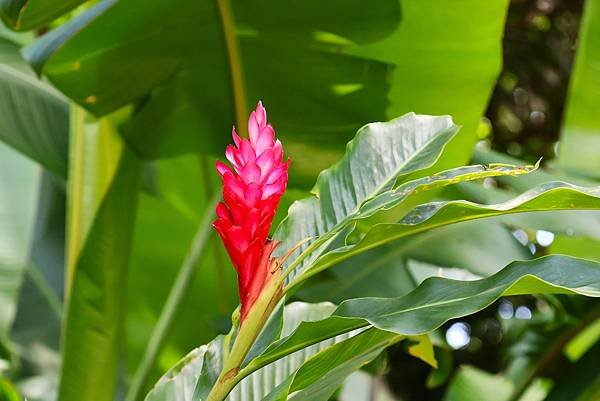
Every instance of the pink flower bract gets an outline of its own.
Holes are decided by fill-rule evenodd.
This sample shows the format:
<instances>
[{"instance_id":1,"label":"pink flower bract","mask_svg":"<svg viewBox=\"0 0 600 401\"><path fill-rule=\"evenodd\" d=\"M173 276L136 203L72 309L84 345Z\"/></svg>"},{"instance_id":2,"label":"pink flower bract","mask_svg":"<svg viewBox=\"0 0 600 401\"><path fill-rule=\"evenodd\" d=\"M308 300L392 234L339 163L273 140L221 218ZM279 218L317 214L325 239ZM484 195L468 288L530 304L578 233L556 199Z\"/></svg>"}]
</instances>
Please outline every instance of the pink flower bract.
<instances>
[{"instance_id":1,"label":"pink flower bract","mask_svg":"<svg viewBox=\"0 0 600 401\"><path fill-rule=\"evenodd\" d=\"M213 224L224 244L237 271L239 293L241 304L241 316L242 322L248 311L260 294L269 277L272 263L271 254L277 245L267 238L278 205L287 185L289 161L283 162L283 151L281 142L275 139L275 133L272 126L267 123L266 111L260 101L249 117L248 124L249 139L242 139L233 128L232 133L234 145L228 145L225 154L233 168L217 160L216 169L222 178L223 188L223 202L219 203L216 209L217 218Z\"/></svg>"}]
</instances>

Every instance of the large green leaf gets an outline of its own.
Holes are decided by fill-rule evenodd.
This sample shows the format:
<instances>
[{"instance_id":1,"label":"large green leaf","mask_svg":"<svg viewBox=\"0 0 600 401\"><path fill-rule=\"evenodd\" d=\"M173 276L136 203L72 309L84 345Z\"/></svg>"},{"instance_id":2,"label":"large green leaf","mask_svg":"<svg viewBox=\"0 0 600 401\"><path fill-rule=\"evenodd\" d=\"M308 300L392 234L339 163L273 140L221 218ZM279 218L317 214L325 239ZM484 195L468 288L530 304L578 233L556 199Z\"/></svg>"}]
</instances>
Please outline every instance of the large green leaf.
<instances>
[{"instance_id":1,"label":"large green leaf","mask_svg":"<svg viewBox=\"0 0 600 401\"><path fill-rule=\"evenodd\" d=\"M429 332L451 318L469 315L489 305L501 296L512 295L549 293L580 294L592 297L600 297L600 264L582 259L571 258L564 256L549 256L530 261L514 262L496 274L485 279L464 282L440 278L429 278L414 291L403 297L392 299L367 298L345 301L333 314L337 316L366 319L373 326L400 334L413 335Z\"/></svg>"},{"instance_id":2,"label":"large green leaf","mask_svg":"<svg viewBox=\"0 0 600 401\"><path fill-rule=\"evenodd\" d=\"M385 119L388 66L384 63L345 54L338 49L347 40L370 41L384 36L397 26L400 14L397 0L376 0L377 4L334 2L325 5L314 1L299 8L283 7L272 1L256 3L251 8L243 2L234 3L236 21L220 7L223 2L181 1L176 8L168 1L147 2L135 0L127 2L104 2L45 36L26 53L31 63L71 98L98 114L104 114L144 96L149 96L126 127L129 143L141 154L151 157L210 150L221 153L234 119L234 101L230 80L231 70L241 71L247 79L243 84L248 95L240 107L245 109L262 98L277 119L280 134L296 161L295 166L300 170L302 164L314 174L314 170L301 147L310 144L329 162L331 149L347 140L352 131L369 120ZM226 47L224 31L234 34L237 25L239 52ZM246 111L238 110L237 125L245 125ZM236 66L228 66L227 61L241 59ZM290 71L295 71L296 79L289 79ZM345 18L330 18L343 13ZM326 30L330 34L314 35ZM137 18L130 19L133 10ZM323 107L337 103L338 107Z\"/></svg>"},{"instance_id":3,"label":"large green leaf","mask_svg":"<svg viewBox=\"0 0 600 401\"><path fill-rule=\"evenodd\" d=\"M324 254L308 267L300 279L304 279L308 276L325 269L349 257L382 245L391 241L428 231L437 228L465 221L514 213L540 211L578 209L600 209L600 188L583 188L560 182L554 182L543 185L506 202L494 205L481 205L465 201L456 201L434 202L421 205L408 214L398 223L379 224L372 226L366 225L357 242L349 242L345 245ZM359 232L361 227L358 225Z\"/></svg>"},{"instance_id":4,"label":"large green leaf","mask_svg":"<svg viewBox=\"0 0 600 401\"><path fill-rule=\"evenodd\" d=\"M68 122L68 104L62 95L50 85L37 77L31 69L22 59L19 53L19 46L8 40L0 38L0 140L13 147L55 173L62 177L66 176L67 162Z\"/></svg>"},{"instance_id":5,"label":"large green leaf","mask_svg":"<svg viewBox=\"0 0 600 401\"><path fill-rule=\"evenodd\" d=\"M474 313L486 307L503 295L510 295L540 293L577 293L596 297L600 296L600 264L583 260L559 256L553 256L526 262L515 262L493 276L482 280L466 282L439 278L429 278L414 291L400 298L367 298L351 300L342 303L330 318L312 323L303 323L290 335L279 340L246 367L244 371L249 371L328 338L369 325L399 334L412 335L426 333L435 329L448 320Z\"/></svg>"},{"instance_id":6,"label":"large green leaf","mask_svg":"<svg viewBox=\"0 0 600 401\"><path fill-rule=\"evenodd\" d=\"M29 264L31 247L34 237L35 217L38 204L38 196L40 187L41 169L35 164L0 142L0 306L0 342L6 341L9 334L16 311L17 300L24 272Z\"/></svg>"},{"instance_id":7,"label":"large green leaf","mask_svg":"<svg viewBox=\"0 0 600 401\"><path fill-rule=\"evenodd\" d=\"M334 266L327 275L322 275L299 294L304 300L315 301L329 300L340 303L343 299L370 296L392 296L405 293L413 289L418 284L407 269L405 258L411 258L441 266L456 267L466 269L480 276L486 276L494 273L515 259L521 260L531 258L531 252L514 238L505 222L511 216L502 216L495 218L466 222L437 229L413 236L402 238L385 245L354 256ZM498 164L493 168L486 166L473 166L455 169L401 185L396 191L396 195L408 189L415 190L416 194L411 194L412 200L404 201L405 205L393 215L384 214L386 220L396 216L401 217L407 208L429 199L430 191L422 192L421 189L428 189L478 177L483 178L488 174L500 180L512 180L518 183L522 181L532 182L531 176L538 176L542 174L539 169L524 176L518 173L526 173L529 169L510 168L509 164L524 164L520 160L487 159L477 159L485 163ZM486 200L469 192L462 191L451 194L480 202ZM478 188L477 195L490 193L493 189L485 188L478 184L471 184L470 188ZM497 203L511 198L510 193L494 198ZM589 227L590 217L576 220L582 222L586 221ZM377 206L385 206L385 195ZM572 222L574 212L567 212ZM501 173L504 165L506 174ZM513 174L520 177L510 178ZM551 212L558 215L562 212ZM434 248L438 252L430 252Z\"/></svg>"},{"instance_id":8,"label":"large green leaf","mask_svg":"<svg viewBox=\"0 0 600 401\"><path fill-rule=\"evenodd\" d=\"M28 30L40 27L48 23L87 0L2 0L0 3L0 16L4 22L12 29L20 31L23 30Z\"/></svg>"},{"instance_id":9,"label":"large green leaf","mask_svg":"<svg viewBox=\"0 0 600 401\"><path fill-rule=\"evenodd\" d=\"M310 1L301 5L282 5L272 0L263 0L249 5L240 0L211 2L180 1L176 8L167 0L148 2L136 0L125 2L107 1L43 37L26 52L28 60L68 96L98 114L103 114L130 102L144 99L126 127L130 144L140 153L148 157L158 157L186 152L211 150L221 153L235 113L239 124L243 126L247 108L261 98L268 107L277 130L293 160L291 180L310 184L314 175L337 159L353 132L368 121L384 120L414 110L421 113L452 114L465 128L460 140L453 143L452 157L446 159L444 167L465 163L476 139L475 130L501 65L501 41L508 0L479 1L469 0L458 3L385 0L368 3L357 1Z\"/></svg>"},{"instance_id":10,"label":"large green leaf","mask_svg":"<svg viewBox=\"0 0 600 401\"><path fill-rule=\"evenodd\" d=\"M312 346L302 349L295 353L273 363L268 364L245 378L234 388L229 397L230 400L260 400L267 399L272 400L285 399L290 389L297 387L297 391L316 382L320 377L319 372L324 373L323 367L327 366L328 370L337 377L327 378L316 387L326 391L329 386L331 393L338 387L347 375L375 357L382 350L381 343L389 341L397 336L387 334L382 337L375 332L367 333L356 339L355 334L350 332L335 336L330 336L322 341L315 341ZM302 322L318 321L330 315L335 308L332 304L327 303L315 304L293 303L285 307L281 337L289 336ZM317 396L315 391L306 388L306 393ZM358 366L348 368L347 364L358 364ZM354 348L356 353L350 352Z\"/></svg>"},{"instance_id":11,"label":"large green leaf","mask_svg":"<svg viewBox=\"0 0 600 401\"><path fill-rule=\"evenodd\" d=\"M600 263L563 256L549 256L530 261L514 262L490 277L473 281L463 281L437 277L427 279L409 294L395 298L361 298L344 301L334 312L331 317L317 322L301 323L293 333L276 342L261 355L248 365L247 371L266 364L332 336L371 325L380 329L404 335L417 335L430 332L449 320L474 313L488 306L502 296L512 295L545 293L580 294L592 297L600 297Z\"/></svg>"},{"instance_id":12,"label":"large green leaf","mask_svg":"<svg viewBox=\"0 0 600 401\"><path fill-rule=\"evenodd\" d=\"M193 351L168 372L156 385L146 398L147 401L170 400L179 400L190 399L199 376L206 359L204 354L212 352L217 360L212 363L220 364L222 342L216 340L208 346L203 346ZM281 361L277 364L267 366L255 372L240 383L233 391L230 399L239 400L261 400L301 366L303 362L319 351L335 343L335 340L328 340L321 344L296 355ZM336 307L328 303L316 304L294 303L286 307L283 315L278 316L283 320L282 329L280 335L287 336L303 321L314 321L328 317ZM249 385L254 387L252 391L248 391ZM349 338L343 335L339 340ZM260 386L252 383L262 383Z\"/></svg>"},{"instance_id":13,"label":"large green leaf","mask_svg":"<svg viewBox=\"0 0 600 401\"><path fill-rule=\"evenodd\" d=\"M560 256L550 256L527 262L515 262L496 274L484 279L466 282L439 278L431 278L422 283L416 290L400 298L367 298L350 300L343 303L328 317L331 312L331 305L321 316L321 320L300 322L292 331L284 326L282 337L242 369L240 374L245 377L238 385L230 397L236 400L252 399L256 396L267 399L265 388L276 388L270 395L275 399L285 399L289 389L307 389L306 393L294 393L300 399L309 398L318 388L327 389L324 398L334 386L328 387L330 383L342 383L329 378L341 372L343 377L360 367L352 364L379 347L370 347L382 339L379 344L382 348L398 335L415 335L430 332L448 320L474 313L488 306L504 295L543 293L579 294L600 298L600 264L584 260ZM187 358L192 361L187 370L180 364L175 370L185 374L171 374L160 382L146 400L189 400L191 384L200 374L200 364L198 356ZM312 346L333 338L340 338L345 332L350 338L323 349L305 362L304 354L311 353ZM285 370L287 363L295 358L301 362L300 369ZM218 348L212 348L211 361L219 358L221 342L217 342ZM270 369L282 369L275 380L266 374ZM357 335L355 330L371 326L383 331L369 329ZM162 392L168 385L171 390Z\"/></svg>"},{"instance_id":14,"label":"large green leaf","mask_svg":"<svg viewBox=\"0 0 600 401\"><path fill-rule=\"evenodd\" d=\"M401 340L402 336L375 329L360 332L349 333L325 340L261 368L242 380L232 391L226 399L234 401L285 400L289 392L294 392L293 399L327 400L348 375L376 357L385 347ZM146 401L173 400L182 400L189 399L194 391L194 385L202 373L202 377L196 388L194 399L204 399L219 372L223 355L223 348L227 342L221 336L208 345L198 348L184 358L161 379L147 396ZM327 303L316 304L292 303L286 307L279 319L283 319L282 336L288 336L301 322L314 321L325 318L335 309L334 305Z\"/></svg>"},{"instance_id":15,"label":"large green leaf","mask_svg":"<svg viewBox=\"0 0 600 401\"><path fill-rule=\"evenodd\" d=\"M504 31L504 24L509 2L504 0L447 2L443 0L421 1L420 0L402 1L402 20L397 30L383 40L352 49L350 53L390 63L395 66L394 77L389 94L388 118L411 111L418 113L435 115L448 114L463 128L450 144L446 152L437 164L437 170L463 165L468 162L473 146L477 140L476 129L487 105L488 99L502 65L502 51L501 44Z\"/></svg>"},{"instance_id":16,"label":"large green leaf","mask_svg":"<svg viewBox=\"0 0 600 401\"><path fill-rule=\"evenodd\" d=\"M131 244L141 169L141 162L125 147L115 128L115 116L105 118L97 122L86 123L86 116L80 108L72 112L72 133L68 196L68 235L66 285L66 316L63 329L62 366L59 396L60 401L77 400L112 400L114 396L122 339L125 309L128 258Z\"/></svg>"},{"instance_id":17,"label":"large green leaf","mask_svg":"<svg viewBox=\"0 0 600 401\"><path fill-rule=\"evenodd\" d=\"M472 166L453 169L432 176L406 182L393 189L396 183L412 173L429 167L435 163L446 144L457 131L449 118L408 114L386 123L376 123L367 125L358 132L355 139L349 143L346 155L337 164L321 173L313 191L313 196L295 203L290 207L287 219L277 228L274 238L281 241L280 252L285 252L304 240L304 244L292 255L310 256L303 259L290 258L290 263L285 267L292 272L292 278L313 262L316 257L334 246L335 241L344 240L345 229L360 220L362 225L370 226L382 219L380 214L384 214L383 221L395 221L411 208L411 199L421 192L463 181L501 175L517 175L532 171L531 167L520 168L508 165L484 166ZM363 221L370 218L367 224Z\"/></svg>"},{"instance_id":18,"label":"large green leaf","mask_svg":"<svg viewBox=\"0 0 600 401\"><path fill-rule=\"evenodd\" d=\"M559 149L559 165L573 174L580 174L591 178L600 179L600 156L597 150L600 146L600 121L597 116L597 106L600 95L600 76L599 72L600 54L600 3L596 0L586 1L581 27L575 64L571 79L567 106L563 124Z\"/></svg>"},{"instance_id":19,"label":"large green leaf","mask_svg":"<svg viewBox=\"0 0 600 401\"><path fill-rule=\"evenodd\" d=\"M294 254L299 254L315 243L316 238L337 229L358 213L362 203L391 189L399 178L433 165L439 156L445 145L458 130L449 117L433 117L408 114L388 122L368 124L359 131L353 141L349 142L345 157L333 166L320 174L310 197L295 203L290 207L287 218L277 229L274 238L283 242L279 248L284 252L303 240L310 239ZM295 269L300 272L307 260Z\"/></svg>"}]
</instances>

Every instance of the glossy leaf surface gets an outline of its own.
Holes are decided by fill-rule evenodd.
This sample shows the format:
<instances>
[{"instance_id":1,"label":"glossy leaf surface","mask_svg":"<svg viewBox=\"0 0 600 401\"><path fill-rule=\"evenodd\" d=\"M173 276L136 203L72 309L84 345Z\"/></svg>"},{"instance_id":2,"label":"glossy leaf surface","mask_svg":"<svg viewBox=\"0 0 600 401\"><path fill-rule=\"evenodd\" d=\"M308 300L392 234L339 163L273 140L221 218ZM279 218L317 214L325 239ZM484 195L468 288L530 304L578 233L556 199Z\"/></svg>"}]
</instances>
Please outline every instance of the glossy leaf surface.
<instances>
[{"instance_id":1,"label":"glossy leaf surface","mask_svg":"<svg viewBox=\"0 0 600 401\"><path fill-rule=\"evenodd\" d=\"M451 156L444 159L443 169L466 163L476 138L475 131L501 64L501 40L508 1L496 0L483 3L475 0L462 1L449 7L443 2L378 0L374 3L335 1L326 3L313 1L296 6L265 0L249 6L243 2L207 2L181 1L175 9L169 1L147 2L137 0L126 2L105 1L43 37L26 51L28 60L68 96L97 114L107 113L125 104L145 99L126 126L129 142L139 154L153 158L189 152L210 150L220 154L235 115L245 115L244 110L261 98L269 108L277 129L295 162L292 166L294 182L309 186L315 174L337 159L354 131L369 121L381 121L412 111L431 114L451 114L466 128L452 145ZM232 87L232 75L241 77L243 91ZM224 33L232 37L237 49L226 45ZM443 76L447 68L453 71L453 80ZM230 6L229 12L223 12L222 3Z\"/></svg>"},{"instance_id":2,"label":"glossy leaf surface","mask_svg":"<svg viewBox=\"0 0 600 401\"><path fill-rule=\"evenodd\" d=\"M407 215L399 223L375 225L372 229L368 226L365 234L358 242L347 244L320 257L310 268L313 274L337 263L346 258L384 244L393 240L413 235L440 227L471 220L515 213L538 211L578 209L598 209L600 205L600 190L596 188L582 188L559 182L553 182L529 191L509 201L495 205L480 205L465 201L457 201L437 202L421 205Z\"/></svg>"},{"instance_id":3,"label":"glossy leaf surface","mask_svg":"<svg viewBox=\"0 0 600 401\"><path fill-rule=\"evenodd\" d=\"M69 124L68 103L64 96L45 81L38 78L19 54L19 46L6 39L0 38L0 90L2 94L0 98L0 140L16 149L56 174L62 177L66 176L68 156L67 155Z\"/></svg>"},{"instance_id":4,"label":"glossy leaf surface","mask_svg":"<svg viewBox=\"0 0 600 401\"><path fill-rule=\"evenodd\" d=\"M414 335L430 332L448 320L470 314L482 309L504 295L547 293L580 294L600 298L600 264L562 256L551 256L527 262L515 262L496 274L485 279L467 282L440 278L430 278L406 296L395 298L365 298L346 301L331 313L331 307L321 316L321 320L299 323L292 332L284 328L282 338L242 370L250 372L260 367L265 366L244 379L233 391L229 398L239 400L252 399L262 387L257 383L269 383L270 388L277 389L267 399L286 399L289 390L312 389L304 395L301 391L292 395L298 399L318 393L317 389L324 389L324 394L328 394L328 371L335 377L338 367L346 375L359 367L345 362L357 362L369 352L397 341L392 333L399 335ZM270 369L286 365L299 351L308 350L315 344L322 345L325 338L339 338L340 334L354 332L357 328L373 326L384 331L370 329L321 351L311 358L297 371L287 370L284 376L280 371L276 383L265 375ZM174 375L171 380L183 382L199 375L197 358L193 358L190 370L180 376ZM190 392L171 394L173 400L187 400ZM149 396L147 400L161 400L164 398L152 398L164 384L164 379ZM343 366L355 366L346 371ZM328 360L332 361L327 363L316 363ZM313 383L319 387L312 388Z\"/></svg>"},{"instance_id":5,"label":"glossy leaf surface","mask_svg":"<svg viewBox=\"0 0 600 401\"><path fill-rule=\"evenodd\" d=\"M108 118L95 122L87 123L85 114L79 109L72 113L72 136L68 196L68 234L66 285L66 316L63 328L62 367L59 397L62 401L73 400L112 400L115 392L125 313L125 292L131 240L140 180L141 165L138 159L125 148L115 129L115 122Z\"/></svg>"}]
</instances>

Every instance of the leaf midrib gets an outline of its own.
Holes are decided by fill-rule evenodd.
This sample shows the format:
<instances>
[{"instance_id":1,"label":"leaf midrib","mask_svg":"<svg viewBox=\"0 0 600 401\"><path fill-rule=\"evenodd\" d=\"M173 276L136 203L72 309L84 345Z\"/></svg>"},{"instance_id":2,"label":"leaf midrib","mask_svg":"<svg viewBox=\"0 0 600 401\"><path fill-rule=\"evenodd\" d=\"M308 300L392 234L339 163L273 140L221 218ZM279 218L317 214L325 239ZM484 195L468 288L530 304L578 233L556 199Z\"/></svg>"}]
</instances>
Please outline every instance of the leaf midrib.
<instances>
[{"instance_id":1,"label":"leaf midrib","mask_svg":"<svg viewBox=\"0 0 600 401\"><path fill-rule=\"evenodd\" d=\"M4 63L0 63L0 71L17 79L18 80L23 81L39 89L45 93L53 97L62 102L65 102L65 98L61 95L50 86L40 79L37 79L15 68L12 68L8 65Z\"/></svg>"},{"instance_id":2,"label":"leaf midrib","mask_svg":"<svg viewBox=\"0 0 600 401\"><path fill-rule=\"evenodd\" d=\"M582 191L573 186L562 186L545 191L533 198L528 199L523 202L512 207L501 210L494 210L493 207L502 204L492 205L481 205L476 203L465 201L454 201L446 203L443 207L439 209L428 219L415 224L407 224L397 223L388 225L420 226L424 226L411 231L405 231L399 234L387 237L383 240L374 241L356 251L354 250L359 243L352 245L347 252L341 252L337 250L342 257L333 261L328 262L320 267L316 270L310 270L311 274L305 278L307 278L339 262L357 254L382 245L388 242L445 226L478 219L494 217L499 215L508 214L515 214L556 210L574 210L570 207L550 208L539 208L513 211L512 209L517 208L527 203L536 199L540 196L552 192L563 190L573 191L586 196L597 197L597 195L591 192ZM451 223L439 222L435 224L427 225L427 220L435 216L441 210L449 205L457 205L462 204L475 206L492 211L483 215L479 215L463 217L452 221ZM599 208L588 208L576 210L596 210ZM378 224L373 227L382 226L387 224ZM331 253L335 254L336 250Z\"/></svg>"}]
</instances>

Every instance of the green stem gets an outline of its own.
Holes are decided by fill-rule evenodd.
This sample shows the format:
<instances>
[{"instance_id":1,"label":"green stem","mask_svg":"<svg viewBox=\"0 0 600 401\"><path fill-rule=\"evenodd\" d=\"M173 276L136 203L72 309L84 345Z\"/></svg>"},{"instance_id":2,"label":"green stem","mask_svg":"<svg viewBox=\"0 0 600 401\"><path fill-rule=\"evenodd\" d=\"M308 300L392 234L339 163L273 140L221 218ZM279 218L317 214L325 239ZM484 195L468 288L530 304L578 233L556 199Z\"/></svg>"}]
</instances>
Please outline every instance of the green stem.
<instances>
[{"instance_id":1,"label":"green stem","mask_svg":"<svg viewBox=\"0 0 600 401\"><path fill-rule=\"evenodd\" d=\"M215 384L208 395L205 401L223 401L235 386L243 377L240 373L240 368L244 360L275 307L282 298L282 281L280 276L273 276L267 284L241 324L239 331L230 352L224 362L222 370Z\"/></svg>"},{"instance_id":2,"label":"green stem","mask_svg":"<svg viewBox=\"0 0 600 401\"><path fill-rule=\"evenodd\" d=\"M67 191L67 210L66 259L64 299L64 305L68 305L70 297L71 289L76 266L76 261L81 245L83 221L83 209L82 190L84 179L85 130L85 112L79 107L72 103L70 107L69 164Z\"/></svg>"},{"instance_id":3,"label":"green stem","mask_svg":"<svg viewBox=\"0 0 600 401\"><path fill-rule=\"evenodd\" d=\"M217 6L221 19L229 63L232 82L232 92L234 103L235 119L238 130L245 134L245 122L248 115L244 81L244 77L240 53L236 37L234 16L230 4L228 0L216 0Z\"/></svg>"},{"instance_id":4,"label":"green stem","mask_svg":"<svg viewBox=\"0 0 600 401\"><path fill-rule=\"evenodd\" d=\"M189 250L180 269L152 333L144 354L140 363L136 371L126 397L126 401L137 401L152 367L164 343L169 328L181 304L184 297L188 292L193 282L193 276L196 270L197 263L204 252L208 244L211 232L211 222L214 216L214 209L221 194L216 194L208 204L206 211L199 225Z\"/></svg>"}]
</instances>

